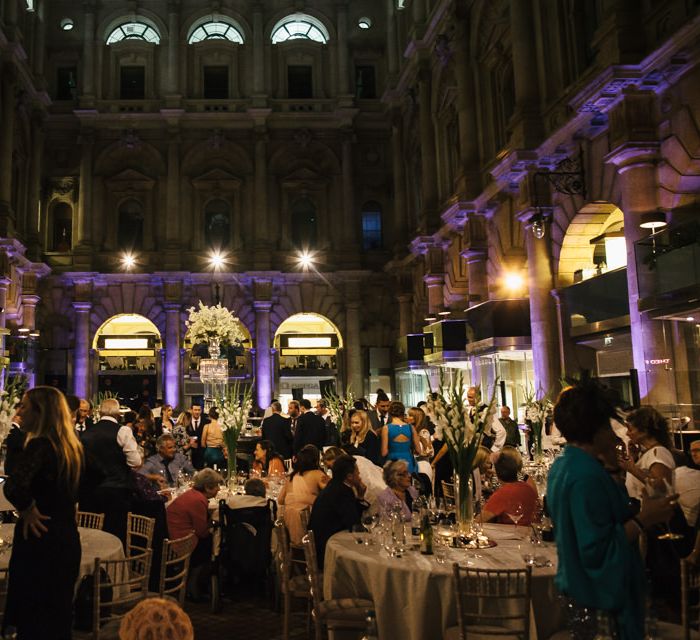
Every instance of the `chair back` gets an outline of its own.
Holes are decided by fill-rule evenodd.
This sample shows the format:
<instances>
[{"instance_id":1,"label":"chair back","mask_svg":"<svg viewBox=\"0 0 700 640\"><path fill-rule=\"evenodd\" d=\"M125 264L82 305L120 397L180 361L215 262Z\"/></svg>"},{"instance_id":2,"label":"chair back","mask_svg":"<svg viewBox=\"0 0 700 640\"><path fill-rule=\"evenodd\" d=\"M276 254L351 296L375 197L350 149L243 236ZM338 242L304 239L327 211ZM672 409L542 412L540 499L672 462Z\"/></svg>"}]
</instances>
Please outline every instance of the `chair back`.
<instances>
[{"instance_id":1,"label":"chair back","mask_svg":"<svg viewBox=\"0 0 700 640\"><path fill-rule=\"evenodd\" d=\"M302 529L306 532L308 528L310 517L311 510L310 507L306 507L299 511L299 516Z\"/></svg>"},{"instance_id":2,"label":"chair back","mask_svg":"<svg viewBox=\"0 0 700 640\"><path fill-rule=\"evenodd\" d=\"M78 527L102 530L104 525L104 514L80 511L76 511L76 522Z\"/></svg>"},{"instance_id":3,"label":"chair back","mask_svg":"<svg viewBox=\"0 0 700 640\"><path fill-rule=\"evenodd\" d=\"M275 524L275 528L278 538L277 556L283 590L285 589L290 579L295 576L304 575L306 572L306 562L299 556L302 552L301 548L297 545L292 545L289 536L286 526L282 520L278 520ZM298 554L293 553L297 550Z\"/></svg>"},{"instance_id":4,"label":"chair back","mask_svg":"<svg viewBox=\"0 0 700 640\"><path fill-rule=\"evenodd\" d=\"M103 560L97 557L94 562L93 583L93 631L92 636L94 640L99 640L101 627L113 621L121 619L136 603L146 597L148 593L148 583L153 552L149 549L124 559L114 560Z\"/></svg>"},{"instance_id":5,"label":"chair back","mask_svg":"<svg viewBox=\"0 0 700 640\"><path fill-rule=\"evenodd\" d=\"M271 540L273 525L273 518L269 506L232 509L222 500L220 504L221 548L220 557L225 569L233 575L255 579L263 580L267 577L272 558L271 549Z\"/></svg>"},{"instance_id":6,"label":"chair back","mask_svg":"<svg viewBox=\"0 0 700 640\"><path fill-rule=\"evenodd\" d=\"M515 637L521 640L529 640L530 634L531 588L531 567L515 570L488 570L467 568L455 563L453 567L454 584L457 595L457 607L461 639L466 640L470 632L480 636Z\"/></svg>"},{"instance_id":7,"label":"chair back","mask_svg":"<svg viewBox=\"0 0 700 640\"><path fill-rule=\"evenodd\" d=\"M7 568L0 568L0 628L2 628L2 623L4 619L5 608L8 588L9 569Z\"/></svg>"},{"instance_id":8,"label":"chair back","mask_svg":"<svg viewBox=\"0 0 700 640\"><path fill-rule=\"evenodd\" d=\"M698 633L692 630L700 628L700 569L683 559L681 562L681 585L682 589L681 598L681 610L683 633L684 640L691 640L691 633Z\"/></svg>"},{"instance_id":9,"label":"chair back","mask_svg":"<svg viewBox=\"0 0 700 640\"><path fill-rule=\"evenodd\" d=\"M443 494L445 501L445 506L449 509L455 509L455 491L454 484L443 480L441 481Z\"/></svg>"},{"instance_id":10,"label":"chair back","mask_svg":"<svg viewBox=\"0 0 700 640\"><path fill-rule=\"evenodd\" d=\"M178 539L164 539L162 548L159 587L159 593L160 597L170 596L177 599L182 607L184 601L191 556L197 544L197 538L193 532L186 536Z\"/></svg>"},{"instance_id":11,"label":"chair back","mask_svg":"<svg viewBox=\"0 0 700 640\"><path fill-rule=\"evenodd\" d=\"M137 555L144 551L152 548L153 538L155 526L155 519L135 514L129 512L127 518L126 552L128 556Z\"/></svg>"},{"instance_id":12,"label":"chair back","mask_svg":"<svg viewBox=\"0 0 700 640\"><path fill-rule=\"evenodd\" d=\"M319 572L316 551L315 537L313 531L309 530L302 539L302 543L306 565L307 574L312 600L313 611L317 613L323 600L323 596L321 580L321 573Z\"/></svg>"}]
</instances>

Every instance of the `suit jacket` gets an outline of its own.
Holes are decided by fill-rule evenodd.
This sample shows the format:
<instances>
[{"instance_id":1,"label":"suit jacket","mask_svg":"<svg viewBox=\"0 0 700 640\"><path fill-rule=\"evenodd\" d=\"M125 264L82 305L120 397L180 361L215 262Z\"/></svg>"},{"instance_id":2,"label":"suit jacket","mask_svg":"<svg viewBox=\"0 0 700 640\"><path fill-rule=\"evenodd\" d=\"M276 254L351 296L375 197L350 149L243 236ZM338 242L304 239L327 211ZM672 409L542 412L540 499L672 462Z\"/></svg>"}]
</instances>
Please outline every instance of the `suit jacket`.
<instances>
[{"instance_id":1,"label":"suit jacket","mask_svg":"<svg viewBox=\"0 0 700 640\"><path fill-rule=\"evenodd\" d=\"M126 490L130 485L130 469L127 463L126 454L117 440L120 425L110 420L101 420L82 433L80 439L84 448L86 465L83 487L89 493L97 489L105 488ZM99 482L95 484L95 478L102 478Z\"/></svg>"},{"instance_id":2,"label":"suit jacket","mask_svg":"<svg viewBox=\"0 0 700 640\"><path fill-rule=\"evenodd\" d=\"M271 441L275 447L275 451L281 455L284 459L292 458L292 453L293 435L291 429L291 419L282 417L279 413L273 413L272 415L264 419L262 423L262 438Z\"/></svg>"},{"instance_id":3,"label":"suit jacket","mask_svg":"<svg viewBox=\"0 0 700 640\"><path fill-rule=\"evenodd\" d=\"M368 411L368 415L372 429L377 433L382 427L389 423L390 419L387 413L386 417L385 415L384 425L381 424L378 414L376 410L371 410L373 411Z\"/></svg>"},{"instance_id":4,"label":"suit jacket","mask_svg":"<svg viewBox=\"0 0 700 640\"><path fill-rule=\"evenodd\" d=\"M322 417L310 411L307 411L297 419L296 426L296 431L294 435L293 448L294 453L296 453L307 444L313 444L321 450L325 444L326 436L326 427L325 422Z\"/></svg>"},{"instance_id":5,"label":"suit jacket","mask_svg":"<svg viewBox=\"0 0 700 640\"><path fill-rule=\"evenodd\" d=\"M357 499L352 489L343 482L333 478L325 488L321 491L313 505L308 528L314 532L319 568L323 568L323 564L326 544L329 538L337 532L351 530L353 526L360 523L363 511L369 506L365 501Z\"/></svg>"},{"instance_id":6,"label":"suit jacket","mask_svg":"<svg viewBox=\"0 0 700 640\"><path fill-rule=\"evenodd\" d=\"M199 419L199 423L196 429L194 427L194 418L191 426L187 428L187 433L188 437L197 437L197 448L191 450L191 457L193 466L197 469L201 469L204 464L204 449L202 446L202 438L204 427L210 420L206 415L202 414Z\"/></svg>"}]
</instances>

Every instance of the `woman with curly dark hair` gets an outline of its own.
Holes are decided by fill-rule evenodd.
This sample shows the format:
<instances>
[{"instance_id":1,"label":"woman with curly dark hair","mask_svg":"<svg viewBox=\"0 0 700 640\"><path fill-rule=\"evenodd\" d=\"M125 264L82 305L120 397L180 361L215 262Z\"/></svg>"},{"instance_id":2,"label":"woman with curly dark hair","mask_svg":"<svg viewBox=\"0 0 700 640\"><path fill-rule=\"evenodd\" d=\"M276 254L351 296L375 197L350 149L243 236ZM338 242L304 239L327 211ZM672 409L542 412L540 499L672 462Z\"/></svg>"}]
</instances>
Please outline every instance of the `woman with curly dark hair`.
<instances>
[{"instance_id":1,"label":"woman with curly dark hair","mask_svg":"<svg viewBox=\"0 0 700 640\"><path fill-rule=\"evenodd\" d=\"M638 538L643 531L655 524L666 521L672 515L675 496L656 498L642 497L641 508L635 517L629 507L626 491L607 472L604 465L615 468L616 464L616 438L610 423L616 415L614 404L603 389L592 381L585 381L562 391L554 408L554 422L568 442L563 453L553 464L548 479L547 505L555 527L558 556L558 567L555 582L560 593L571 598L573 607L583 607L607 613L616 625L619 640L632 640L644 637L645 575L639 551Z\"/></svg>"}]
</instances>

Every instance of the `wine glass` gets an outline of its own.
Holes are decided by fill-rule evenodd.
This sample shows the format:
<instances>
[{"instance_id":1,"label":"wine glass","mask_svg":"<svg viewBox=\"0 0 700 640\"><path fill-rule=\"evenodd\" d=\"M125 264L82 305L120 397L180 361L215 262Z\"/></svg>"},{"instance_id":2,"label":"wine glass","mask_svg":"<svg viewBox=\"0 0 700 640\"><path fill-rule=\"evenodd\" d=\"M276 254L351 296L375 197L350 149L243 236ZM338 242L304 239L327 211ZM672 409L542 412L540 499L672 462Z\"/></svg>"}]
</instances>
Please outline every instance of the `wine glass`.
<instances>
[{"instance_id":1,"label":"wine glass","mask_svg":"<svg viewBox=\"0 0 700 640\"><path fill-rule=\"evenodd\" d=\"M507 517L514 523L515 527L515 531L516 537L518 534L518 523L522 518L524 514L524 509L522 503L515 503L506 513Z\"/></svg>"},{"instance_id":2,"label":"wine glass","mask_svg":"<svg viewBox=\"0 0 700 640\"><path fill-rule=\"evenodd\" d=\"M353 537L355 541L358 545L365 543L365 536L366 530L362 524L356 524L352 526L352 531Z\"/></svg>"},{"instance_id":3,"label":"wine glass","mask_svg":"<svg viewBox=\"0 0 700 640\"><path fill-rule=\"evenodd\" d=\"M675 483L675 476L672 472L670 484L667 479L654 483L655 495L660 497L667 496L672 496L676 494ZM665 532L657 536L657 539L662 540L680 540L684 538L683 534L671 531L669 522L664 523Z\"/></svg>"},{"instance_id":4,"label":"wine glass","mask_svg":"<svg viewBox=\"0 0 700 640\"><path fill-rule=\"evenodd\" d=\"M365 544L368 545L373 541L374 537L374 531L378 523L380 518L378 512L373 514L368 514L364 516L361 521L363 525L370 535L365 539Z\"/></svg>"}]
</instances>

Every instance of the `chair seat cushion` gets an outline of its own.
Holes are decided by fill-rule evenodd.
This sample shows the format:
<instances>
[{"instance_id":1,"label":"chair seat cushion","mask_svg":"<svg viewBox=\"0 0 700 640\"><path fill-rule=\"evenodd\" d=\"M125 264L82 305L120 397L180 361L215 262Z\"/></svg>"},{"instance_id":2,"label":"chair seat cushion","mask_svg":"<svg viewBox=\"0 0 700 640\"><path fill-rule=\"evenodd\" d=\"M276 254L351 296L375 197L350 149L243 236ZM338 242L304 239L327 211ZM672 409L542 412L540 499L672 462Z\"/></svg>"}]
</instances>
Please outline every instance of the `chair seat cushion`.
<instances>
[{"instance_id":1,"label":"chair seat cushion","mask_svg":"<svg viewBox=\"0 0 700 640\"><path fill-rule=\"evenodd\" d=\"M320 603L318 613L321 619L325 620L332 627L332 621L352 622L357 621L364 624L366 619L367 610L374 609L374 603L370 600L355 598L342 598L344 599L325 600Z\"/></svg>"}]
</instances>

